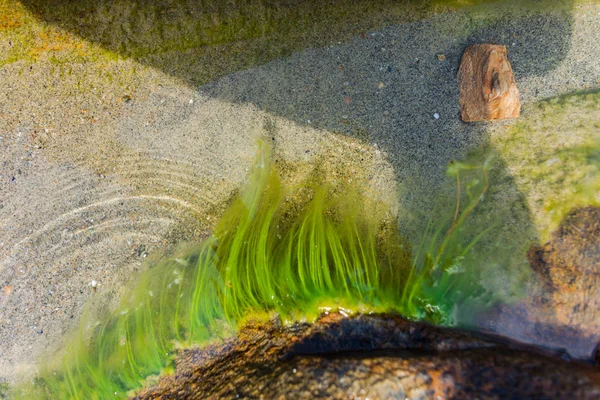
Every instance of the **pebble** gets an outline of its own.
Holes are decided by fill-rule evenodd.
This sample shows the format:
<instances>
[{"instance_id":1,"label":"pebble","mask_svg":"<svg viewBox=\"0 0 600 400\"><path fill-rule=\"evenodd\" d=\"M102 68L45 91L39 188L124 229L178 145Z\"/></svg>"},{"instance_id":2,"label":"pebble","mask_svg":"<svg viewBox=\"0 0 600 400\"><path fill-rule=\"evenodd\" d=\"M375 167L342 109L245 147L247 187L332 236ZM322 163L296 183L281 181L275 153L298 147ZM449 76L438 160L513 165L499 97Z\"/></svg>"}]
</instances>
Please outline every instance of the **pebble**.
<instances>
[{"instance_id":1,"label":"pebble","mask_svg":"<svg viewBox=\"0 0 600 400\"><path fill-rule=\"evenodd\" d=\"M434 119L436 119L436 120L440 118L439 112L438 114L437 112L433 114Z\"/></svg>"}]
</instances>

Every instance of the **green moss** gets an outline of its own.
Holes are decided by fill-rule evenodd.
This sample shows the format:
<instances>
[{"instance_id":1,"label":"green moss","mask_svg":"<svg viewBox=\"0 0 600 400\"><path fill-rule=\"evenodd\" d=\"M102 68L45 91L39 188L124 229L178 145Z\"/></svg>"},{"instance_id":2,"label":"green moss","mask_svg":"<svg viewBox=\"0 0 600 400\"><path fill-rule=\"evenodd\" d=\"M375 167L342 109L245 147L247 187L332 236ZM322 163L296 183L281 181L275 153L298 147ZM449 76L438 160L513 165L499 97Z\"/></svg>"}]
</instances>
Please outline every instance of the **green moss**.
<instances>
[{"instance_id":1,"label":"green moss","mask_svg":"<svg viewBox=\"0 0 600 400\"><path fill-rule=\"evenodd\" d=\"M575 207L600 204L600 157L600 90L561 96L547 100L526 108L519 122L504 132L499 132L492 137L492 143L502 156L519 189L525 196L541 239L548 240L551 233L557 228L564 216Z\"/></svg>"},{"instance_id":2,"label":"green moss","mask_svg":"<svg viewBox=\"0 0 600 400\"><path fill-rule=\"evenodd\" d=\"M376 0L288 1L267 0L203 1L185 0L148 2L140 0L105 2L89 0L71 0L58 2L43 0L0 0L0 8L17 23L3 23L0 16L0 37L11 41L13 45L0 61L0 65L22 60L29 62L47 58L57 63L72 62L108 61L118 55L131 58L179 77L193 85L203 84L220 76L274 60L306 48L324 46L351 38L382 26L425 18L437 12L444 12L458 8L469 10L475 19L488 21L497 20L505 9L531 10L568 9L573 5L571 0L547 0L539 2L503 0L416 0L408 1Z\"/></svg>"},{"instance_id":3,"label":"green moss","mask_svg":"<svg viewBox=\"0 0 600 400\"><path fill-rule=\"evenodd\" d=\"M449 325L465 321L461 316L495 303L494 288L482 285L482 275L489 273L480 257L488 252L476 251L484 235L494 229L492 224L476 228L468 225L473 212L489 188L489 160L478 166L456 162L451 165L448 172L457 189L450 212L443 218L431 221L420 247L411 252L399 238L387 206L364 195L360 188L347 184L323 187L324 178L318 170L299 184L284 184L273 166L268 149L263 147L250 177L221 219L212 237L203 243L162 261L143 274L131 294L117 311L100 323L90 315L84 316L80 331L72 342L60 370L49 369L35 385L22 391L22 396L83 399L124 398L131 389L141 386L145 378L169 368L174 349L232 335L240 322L249 315L268 315L274 312L289 321L315 317L321 310L340 307L353 311L396 311L408 317Z\"/></svg>"},{"instance_id":4,"label":"green moss","mask_svg":"<svg viewBox=\"0 0 600 400\"><path fill-rule=\"evenodd\" d=\"M0 382L0 399L8 399L9 397L10 391L10 387L8 383L4 382Z\"/></svg>"}]
</instances>

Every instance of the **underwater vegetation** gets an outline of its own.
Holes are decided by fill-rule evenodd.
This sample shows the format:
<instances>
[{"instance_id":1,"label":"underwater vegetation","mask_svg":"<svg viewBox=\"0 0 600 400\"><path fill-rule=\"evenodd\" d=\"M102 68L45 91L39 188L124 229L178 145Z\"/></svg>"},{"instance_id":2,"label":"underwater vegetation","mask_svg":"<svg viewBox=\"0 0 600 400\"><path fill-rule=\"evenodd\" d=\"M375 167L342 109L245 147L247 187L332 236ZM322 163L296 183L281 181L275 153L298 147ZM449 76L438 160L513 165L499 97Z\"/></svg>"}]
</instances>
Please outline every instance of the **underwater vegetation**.
<instances>
[{"instance_id":1,"label":"underwater vegetation","mask_svg":"<svg viewBox=\"0 0 600 400\"><path fill-rule=\"evenodd\" d=\"M241 321L249 317L260 318L276 313L285 321L310 320L325 310L338 309L348 313L386 311L399 313L408 318L446 325L468 324L468 315L487 308L499 300L479 276L496 265L485 262L477 248L483 237L494 229L494 224L475 230L468 228L468 220L489 189L490 158L479 164L452 162L447 173L457 189L448 218L431 221L419 248L409 249L399 237L394 217L387 206L370 198L366 192L350 183L328 184L317 168L314 173L300 182L290 184L280 177L268 147L261 145L254 170L220 220L211 238L149 268L116 311L101 323L84 318L80 330L72 341L60 368L49 367L31 387L20 389L17 397L67 398L82 399L123 398L142 385L145 378L168 370L176 348L204 344L233 334Z\"/></svg>"},{"instance_id":2,"label":"underwater vegetation","mask_svg":"<svg viewBox=\"0 0 600 400\"><path fill-rule=\"evenodd\" d=\"M542 242L549 240L551 233L556 230L563 219L572 210L579 207L600 205L600 90L593 90L567 94L544 100L527 107L522 118L513 126L492 136L492 145L509 167L519 190L525 195L528 206Z\"/></svg>"},{"instance_id":3,"label":"underwater vegetation","mask_svg":"<svg viewBox=\"0 0 600 400\"><path fill-rule=\"evenodd\" d=\"M595 0L547 0L534 2L522 0L363 0L359 1L333 0L325 2L316 0L292 1L267 0L193 1L188 0L124 1L65 0L58 3L46 0L0 0L0 36L15 44L5 47L6 51L0 53L0 66L22 61L33 62L45 59L58 66L67 65L73 62L109 62L122 57L131 58L174 75L195 86L235 71L264 63L309 47L324 46L341 38L346 39L382 26L420 19L433 14L458 9L467 9L482 18L494 20L484 6L515 8L522 10L570 10L573 6Z\"/></svg>"}]
</instances>

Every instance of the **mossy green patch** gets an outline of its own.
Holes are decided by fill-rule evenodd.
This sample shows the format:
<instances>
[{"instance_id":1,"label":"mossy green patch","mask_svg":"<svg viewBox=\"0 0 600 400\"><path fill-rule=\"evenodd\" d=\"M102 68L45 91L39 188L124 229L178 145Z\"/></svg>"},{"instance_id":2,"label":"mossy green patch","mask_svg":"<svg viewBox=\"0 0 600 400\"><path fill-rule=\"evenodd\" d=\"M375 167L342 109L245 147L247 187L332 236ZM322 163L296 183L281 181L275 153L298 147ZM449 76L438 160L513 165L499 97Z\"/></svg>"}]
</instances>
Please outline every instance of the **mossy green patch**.
<instances>
[{"instance_id":1,"label":"mossy green patch","mask_svg":"<svg viewBox=\"0 0 600 400\"><path fill-rule=\"evenodd\" d=\"M57 62L98 60L105 61L113 57L128 57L176 76L193 85L203 84L234 71L262 64L310 47L321 47L349 39L386 25L422 19L437 12L469 8L477 18L489 21L498 19L506 8L526 10L570 9L572 0L546 0L533 7L529 1L491 0L409 0L405 1L381 0L283 1L273 0L198 1L186 0L164 0L149 2L138 0L112 2L108 1L72 0L57 2L45 0L1 0L2 7L13 17L0 25L10 27L1 34L13 43L5 57L0 59L0 65L20 60L31 61L48 58Z\"/></svg>"},{"instance_id":2,"label":"mossy green patch","mask_svg":"<svg viewBox=\"0 0 600 400\"><path fill-rule=\"evenodd\" d=\"M9 397L10 391L10 387L8 383L4 382L0 382L0 399L8 399Z\"/></svg>"},{"instance_id":3,"label":"mossy green patch","mask_svg":"<svg viewBox=\"0 0 600 400\"><path fill-rule=\"evenodd\" d=\"M520 120L505 131L499 131L492 135L492 143L507 164L508 170L513 176L518 188L525 196L541 239L548 240L551 232L555 230L566 214L575 207L600 204L600 180L600 90L591 92L575 93L546 100L525 108Z\"/></svg>"},{"instance_id":4,"label":"mossy green patch","mask_svg":"<svg viewBox=\"0 0 600 400\"><path fill-rule=\"evenodd\" d=\"M73 33L52 25L46 24L36 19L20 2L9 0L0 0L0 45L5 51L0 51L0 66L19 61L23 61L31 63L41 60L49 60L56 63L73 62L71 63L97 61L99 57L106 56L108 52L78 37Z\"/></svg>"},{"instance_id":5,"label":"mossy green patch","mask_svg":"<svg viewBox=\"0 0 600 400\"><path fill-rule=\"evenodd\" d=\"M160 262L143 274L132 292L115 313L101 321L87 315L59 370L49 369L33 386L22 391L23 397L33 394L41 397L86 399L123 398L147 378L169 368L176 347L203 343L234 334L239 322L251 315L278 314L288 321L312 318L321 310L342 307L351 311L396 311L410 318L448 325L469 322L465 317L498 301L494 288L482 275L503 273L494 262L485 262L492 255L482 238L494 229L494 225L470 226L472 214L489 190L492 165L489 159L478 165L453 162L447 173L457 187L450 212L442 218L432 220L420 246L410 251L399 237L387 205L371 198L360 188L348 183L328 185L318 168L301 182L285 183L275 169L267 148L263 145L252 173L221 219L210 239Z\"/></svg>"}]
</instances>

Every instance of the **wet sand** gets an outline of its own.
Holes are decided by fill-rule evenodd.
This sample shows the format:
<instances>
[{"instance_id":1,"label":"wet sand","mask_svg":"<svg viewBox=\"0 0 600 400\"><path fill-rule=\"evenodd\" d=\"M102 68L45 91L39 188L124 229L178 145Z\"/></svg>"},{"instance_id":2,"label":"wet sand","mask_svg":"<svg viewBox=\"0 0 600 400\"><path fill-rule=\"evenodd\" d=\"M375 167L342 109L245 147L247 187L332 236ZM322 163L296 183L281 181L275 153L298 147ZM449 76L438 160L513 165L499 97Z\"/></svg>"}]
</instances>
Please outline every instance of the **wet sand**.
<instances>
[{"instance_id":1,"label":"wet sand","mask_svg":"<svg viewBox=\"0 0 600 400\"><path fill-rule=\"evenodd\" d=\"M569 92L600 88L600 5L576 5L573 10L515 15L510 9L483 19L462 11L433 15L418 21L388 25L330 45L298 51L284 58L235 72L198 87L153 66L120 57L57 64L47 59L14 61L0 66L0 253L0 379L11 381L34 374L38 360L54 356L68 331L76 328L87 299L103 295L108 308L117 302L124 285L151 258L159 255L178 243L196 241L208 236L224 205L242 183L253 163L258 138L272 141L278 158L304 166L322 157L351 178L363 175L381 199L398 204L400 230L411 239L419 235L445 179L445 165L508 130L515 122L464 124L459 119L456 74L464 46L478 42L506 43L522 97L524 118L535 111L534 102ZM507 178L495 195L506 204L525 204L522 194L510 178L513 169L506 167ZM535 242L536 228L523 207L523 214L513 214L514 224L506 229L524 231ZM0 49L9 48L8 40L0 29ZM521 332L503 331L503 326L493 327L499 332L518 337ZM73 37L74 47L86 39ZM89 52L103 51L92 43Z\"/></svg>"}]
</instances>

